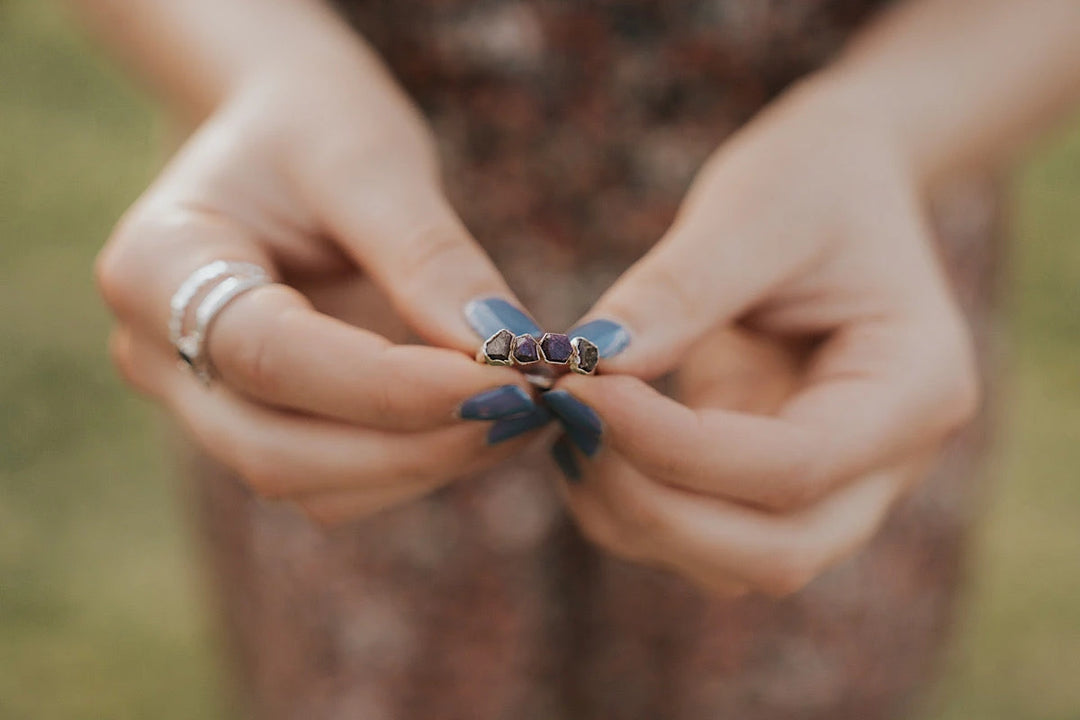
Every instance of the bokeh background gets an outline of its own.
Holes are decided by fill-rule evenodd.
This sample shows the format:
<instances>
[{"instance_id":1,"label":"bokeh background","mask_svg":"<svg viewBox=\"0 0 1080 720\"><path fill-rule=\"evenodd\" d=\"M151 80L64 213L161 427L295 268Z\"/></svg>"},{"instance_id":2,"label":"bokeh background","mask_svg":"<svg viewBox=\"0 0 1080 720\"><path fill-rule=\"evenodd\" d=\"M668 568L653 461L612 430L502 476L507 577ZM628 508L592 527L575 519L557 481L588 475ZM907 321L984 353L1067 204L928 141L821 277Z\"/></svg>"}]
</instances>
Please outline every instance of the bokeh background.
<instances>
[{"instance_id":1,"label":"bokeh background","mask_svg":"<svg viewBox=\"0 0 1080 720\"><path fill-rule=\"evenodd\" d=\"M94 291L91 272L94 255L117 217L153 176L162 159L168 130L152 104L111 67L54 5L40 0L0 0L0 718L41 720L227 718L224 668L217 658L211 615L200 587L198 549L187 532L183 489L168 467L155 411L123 388L108 365L105 342L109 321ZM933 720L1080 719L1080 187L1080 123L1042 145L1014 179L1009 313L1003 320L1010 341L1003 421L992 473L993 491L970 558L971 584L942 680L920 714Z\"/></svg>"}]
</instances>

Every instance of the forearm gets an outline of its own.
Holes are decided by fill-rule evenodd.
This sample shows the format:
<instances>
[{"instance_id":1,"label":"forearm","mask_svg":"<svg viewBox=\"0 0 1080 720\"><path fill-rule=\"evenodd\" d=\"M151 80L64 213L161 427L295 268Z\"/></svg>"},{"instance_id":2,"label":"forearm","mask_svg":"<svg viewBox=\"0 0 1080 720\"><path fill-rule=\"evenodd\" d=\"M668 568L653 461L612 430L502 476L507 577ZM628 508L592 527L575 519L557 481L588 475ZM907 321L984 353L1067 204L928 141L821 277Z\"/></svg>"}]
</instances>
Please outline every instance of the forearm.
<instances>
[{"instance_id":1,"label":"forearm","mask_svg":"<svg viewBox=\"0 0 1080 720\"><path fill-rule=\"evenodd\" d=\"M857 38L840 60L824 73L867 113L890 125L911 157L916 172L928 182L966 169L998 165L1080 98L1080 2L1073 0L910 0L885 15Z\"/></svg>"},{"instance_id":2,"label":"forearm","mask_svg":"<svg viewBox=\"0 0 1080 720\"><path fill-rule=\"evenodd\" d=\"M310 72L317 83L319 68L331 67L339 58L353 64L363 47L321 0L68 0L98 35L161 94L181 112L196 119L206 114L236 87L276 74Z\"/></svg>"}]
</instances>

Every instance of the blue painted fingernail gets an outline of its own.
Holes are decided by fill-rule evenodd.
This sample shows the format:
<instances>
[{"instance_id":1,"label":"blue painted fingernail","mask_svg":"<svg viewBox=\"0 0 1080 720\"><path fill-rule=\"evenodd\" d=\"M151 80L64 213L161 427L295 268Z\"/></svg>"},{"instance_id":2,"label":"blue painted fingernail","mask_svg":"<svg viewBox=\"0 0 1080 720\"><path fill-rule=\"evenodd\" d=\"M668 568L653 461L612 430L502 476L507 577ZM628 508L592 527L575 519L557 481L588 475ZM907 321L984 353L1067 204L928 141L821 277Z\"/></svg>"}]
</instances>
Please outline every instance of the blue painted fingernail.
<instances>
[{"instance_id":1,"label":"blue painted fingernail","mask_svg":"<svg viewBox=\"0 0 1080 720\"><path fill-rule=\"evenodd\" d=\"M601 420L595 411L565 390L551 390L542 395L543 401L559 419L571 441L588 457L592 457L599 449L602 432Z\"/></svg>"},{"instance_id":2,"label":"blue painted fingernail","mask_svg":"<svg viewBox=\"0 0 1080 720\"><path fill-rule=\"evenodd\" d=\"M534 410L528 414L517 417L502 419L492 425L487 436L487 445L496 445L537 429L545 425L554 418L545 407L536 406Z\"/></svg>"},{"instance_id":3,"label":"blue painted fingernail","mask_svg":"<svg viewBox=\"0 0 1080 720\"><path fill-rule=\"evenodd\" d=\"M491 297L474 299L467 304L463 310L466 320L479 337L486 339L502 329L508 329L515 335L527 334L539 337L544 333L531 318L522 310L502 298Z\"/></svg>"},{"instance_id":4,"label":"blue painted fingernail","mask_svg":"<svg viewBox=\"0 0 1080 720\"><path fill-rule=\"evenodd\" d=\"M458 413L459 417L466 420L496 420L521 416L531 413L537 406L528 393L518 385L505 385L494 389L482 392L468 399L461 404Z\"/></svg>"},{"instance_id":5,"label":"blue painted fingernail","mask_svg":"<svg viewBox=\"0 0 1080 720\"><path fill-rule=\"evenodd\" d=\"M582 478L579 466L575 457L573 447L567 435L561 435L553 445L550 452L556 464L568 482L574 484L580 483Z\"/></svg>"},{"instance_id":6,"label":"blue painted fingernail","mask_svg":"<svg viewBox=\"0 0 1080 720\"><path fill-rule=\"evenodd\" d=\"M613 321L605 319L596 319L574 328L566 333L572 338L578 336L584 337L597 346L600 356L606 358L619 354L630 344L631 338L629 331L622 325Z\"/></svg>"}]
</instances>

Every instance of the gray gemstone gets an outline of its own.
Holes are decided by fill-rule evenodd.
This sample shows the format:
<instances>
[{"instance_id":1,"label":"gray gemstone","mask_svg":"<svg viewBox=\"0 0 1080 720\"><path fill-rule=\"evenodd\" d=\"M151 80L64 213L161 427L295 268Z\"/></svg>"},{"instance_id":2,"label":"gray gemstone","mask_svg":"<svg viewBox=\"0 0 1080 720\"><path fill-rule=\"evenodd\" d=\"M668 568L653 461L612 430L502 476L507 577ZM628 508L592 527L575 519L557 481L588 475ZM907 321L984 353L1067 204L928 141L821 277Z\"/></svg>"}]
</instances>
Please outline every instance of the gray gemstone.
<instances>
[{"instance_id":1,"label":"gray gemstone","mask_svg":"<svg viewBox=\"0 0 1080 720\"><path fill-rule=\"evenodd\" d=\"M497 364L510 364L511 346L515 336L509 330L503 329L491 336L485 343L483 347L483 353L485 357L490 363Z\"/></svg>"},{"instance_id":2,"label":"gray gemstone","mask_svg":"<svg viewBox=\"0 0 1080 720\"><path fill-rule=\"evenodd\" d=\"M584 374L590 374L594 372L598 364L599 358L599 353L598 348L594 343L583 337L575 337L570 341L573 348L573 355L571 359L571 368L575 371Z\"/></svg>"}]
</instances>

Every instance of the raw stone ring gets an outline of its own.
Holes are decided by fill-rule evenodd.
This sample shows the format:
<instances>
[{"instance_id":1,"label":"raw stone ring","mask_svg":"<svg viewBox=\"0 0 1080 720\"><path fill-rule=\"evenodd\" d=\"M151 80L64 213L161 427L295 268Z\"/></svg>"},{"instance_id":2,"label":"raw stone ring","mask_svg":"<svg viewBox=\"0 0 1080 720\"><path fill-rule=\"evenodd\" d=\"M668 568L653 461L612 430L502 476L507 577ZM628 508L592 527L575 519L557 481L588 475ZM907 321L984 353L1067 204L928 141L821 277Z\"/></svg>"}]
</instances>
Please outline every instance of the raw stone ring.
<instances>
[{"instance_id":1,"label":"raw stone ring","mask_svg":"<svg viewBox=\"0 0 1080 720\"><path fill-rule=\"evenodd\" d=\"M546 333L538 340L530 334L515 335L509 330L503 329L495 333L484 342L477 355L477 360L490 365L531 367L540 363L548 370L558 374L558 370L565 367L576 373L588 375L596 371L599 359L599 352L596 345L584 337L570 338L562 333Z\"/></svg>"}]
</instances>

